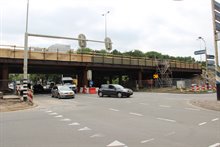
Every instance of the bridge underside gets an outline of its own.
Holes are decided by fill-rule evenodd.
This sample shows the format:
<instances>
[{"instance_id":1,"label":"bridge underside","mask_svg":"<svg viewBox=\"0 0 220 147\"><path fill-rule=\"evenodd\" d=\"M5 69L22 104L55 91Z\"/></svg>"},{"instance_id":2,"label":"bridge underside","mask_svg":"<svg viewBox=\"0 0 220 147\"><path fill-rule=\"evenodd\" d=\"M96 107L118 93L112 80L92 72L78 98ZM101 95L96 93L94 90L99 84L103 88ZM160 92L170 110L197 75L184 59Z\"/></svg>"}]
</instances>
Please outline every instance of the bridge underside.
<instances>
[{"instance_id":1,"label":"bridge underside","mask_svg":"<svg viewBox=\"0 0 220 147\"><path fill-rule=\"evenodd\" d=\"M111 83L113 79L118 78L120 84L122 81L122 77L127 76L130 81L136 81L141 87L141 81L146 80L152 79L153 75L156 71L156 67L148 66L150 67L144 66L120 65L104 64L80 62L53 61L37 60L28 60L28 73L30 74L34 73L41 74L65 74L78 75L78 86L81 87L85 85L88 86L87 73L88 70L92 70L92 79L94 82L94 86L99 87L101 83L106 83L107 81ZM0 90L8 89L8 77L10 73L18 73L23 74L23 60L19 59L1 58L0 61L1 66L0 67ZM172 70L172 74L173 78L190 78L197 74L201 74L201 69L180 69L176 68ZM134 86L133 84L129 87Z\"/></svg>"}]
</instances>

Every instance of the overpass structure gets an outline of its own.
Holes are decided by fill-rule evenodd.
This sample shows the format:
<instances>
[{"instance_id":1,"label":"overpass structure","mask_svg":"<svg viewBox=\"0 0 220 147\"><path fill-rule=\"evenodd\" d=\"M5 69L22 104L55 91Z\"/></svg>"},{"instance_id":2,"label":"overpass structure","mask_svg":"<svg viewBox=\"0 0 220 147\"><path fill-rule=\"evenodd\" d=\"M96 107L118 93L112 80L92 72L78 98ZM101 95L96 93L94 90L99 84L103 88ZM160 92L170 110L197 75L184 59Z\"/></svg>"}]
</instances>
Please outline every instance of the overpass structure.
<instances>
[{"instance_id":1,"label":"overpass structure","mask_svg":"<svg viewBox=\"0 0 220 147\"><path fill-rule=\"evenodd\" d=\"M90 70L92 71L92 79L94 82L94 86L99 86L107 80L111 82L114 77L119 77L119 83L121 83L122 77L125 75L129 77L129 80L136 81L141 87L141 81L146 80L152 79L158 68L158 63L162 63L164 61L156 61L155 59L131 57L125 56L117 56L108 54L84 53L75 53L71 50L67 52L59 52L59 49L55 52L50 52L45 49L37 49L29 48L28 55L28 73L57 74L65 74L78 75L78 85L82 87L82 86L87 85L88 87L87 71ZM23 65L24 51L23 47L11 46L0 46L0 90L8 88L8 83L3 81L7 81L10 73L23 73ZM193 63L176 61L172 61L168 61L169 67L172 72L173 78L190 78L196 74L201 74L202 70L201 65L197 63Z\"/></svg>"}]
</instances>

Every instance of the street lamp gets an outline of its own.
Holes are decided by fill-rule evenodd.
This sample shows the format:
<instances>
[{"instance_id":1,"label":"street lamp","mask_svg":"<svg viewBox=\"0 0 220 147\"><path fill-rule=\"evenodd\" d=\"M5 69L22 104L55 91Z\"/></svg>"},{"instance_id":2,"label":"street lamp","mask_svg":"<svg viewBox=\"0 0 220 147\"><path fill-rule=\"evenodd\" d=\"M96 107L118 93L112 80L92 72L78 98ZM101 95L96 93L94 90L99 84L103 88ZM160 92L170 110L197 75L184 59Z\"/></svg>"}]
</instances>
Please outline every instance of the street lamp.
<instances>
[{"instance_id":1,"label":"street lamp","mask_svg":"<svg viewBox=\"0 0 220 147\"><path fill-rule=\"evenodd\" d=\"M198 39L203 41L205 46L205 58L206 66L206 70L205 74L207 83L208 83L208 73L207 75L208 68L207 63L208 65L207 60L207 51L206 42L204 38L202 37L198 37Z\"/></svg>"},{"instance_id":2,"label":"street lamp","mask_svg":"<svg viewBox=\"0 0 220 147\"><path fill-rule=\"evenodd\" d=\"M111 11L108 11L105 13L101 15L105 17L105 39L107 36L107 14L111 13L109 12Z\"/></svg>"},{"instance_id":3,"label":"street lamp","mask_svg":"<svg viewBox=\"0 0 220 147\"><path fill-rule=\"evenodd\" d=\"M23 89L24 87L23 96L23 100L26 101L27 101L27 90L28 74L28 20L29 4L29 0L27 0L27 6L26 21L26 25L24 41L24 55L23 70Z\"/></svg>"}]
</instances>

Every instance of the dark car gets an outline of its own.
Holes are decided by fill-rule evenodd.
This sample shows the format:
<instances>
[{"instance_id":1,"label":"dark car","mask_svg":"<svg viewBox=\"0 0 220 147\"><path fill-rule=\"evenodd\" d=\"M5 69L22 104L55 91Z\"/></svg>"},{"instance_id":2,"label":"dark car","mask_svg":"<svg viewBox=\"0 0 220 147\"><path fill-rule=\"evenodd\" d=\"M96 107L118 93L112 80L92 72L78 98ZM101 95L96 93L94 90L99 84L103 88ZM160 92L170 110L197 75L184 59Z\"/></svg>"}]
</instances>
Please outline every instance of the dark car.
<instances>
[{"instance_id":1,"label":"dark car","mask_svg":"<svg viewBox=\"0 0 220 147\"><path fill-rule=\"evenodd\" d=\"M116 84L102 84L99 90L98 91L98 95L101 97L105 96L103 95L110 96L116 96L120 98L124 96L127 97L131 97L129 96L133 94L133 91L131 89L125 88L123 86Z\"/></svg>"}]
</instances>

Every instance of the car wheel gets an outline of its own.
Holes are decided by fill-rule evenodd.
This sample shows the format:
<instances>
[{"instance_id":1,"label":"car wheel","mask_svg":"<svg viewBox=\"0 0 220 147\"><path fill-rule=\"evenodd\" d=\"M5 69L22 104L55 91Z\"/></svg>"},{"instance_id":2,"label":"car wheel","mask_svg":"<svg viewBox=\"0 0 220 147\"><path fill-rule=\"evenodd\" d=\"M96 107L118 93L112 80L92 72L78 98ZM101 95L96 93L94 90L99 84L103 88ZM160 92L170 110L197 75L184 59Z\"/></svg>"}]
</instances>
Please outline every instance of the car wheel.
<instances>
[{"instance_id":1,"label":"car wheel","mask_svg":"<svg viewBox=\"0 0 220 147\"><path fill-rule=\"evenodd\" d=\"M103 97L103 93L101 92L98 93L99 97Z\"/></svg>"},{"instance_id":2,"label":"car wheel","mask_svg":"<svg viewBox=\"0 0 220 147\"><path fill-rule=\"evenodd\" d=\"M122 98L122 93L118 92L117 95L118 98Z\"/></svg>"},{"instance_id":3,"label":"car wheel","mask_svg":"<svg viewBox=\"0 0 220 147\"><path fill-rule=\"evenodd\" d=\"M59 93L57 97L58 97L59 100L61 98Z\"/></svg>"}]
</instances>

